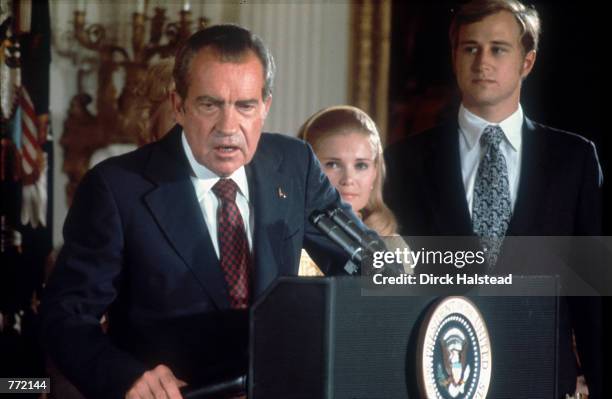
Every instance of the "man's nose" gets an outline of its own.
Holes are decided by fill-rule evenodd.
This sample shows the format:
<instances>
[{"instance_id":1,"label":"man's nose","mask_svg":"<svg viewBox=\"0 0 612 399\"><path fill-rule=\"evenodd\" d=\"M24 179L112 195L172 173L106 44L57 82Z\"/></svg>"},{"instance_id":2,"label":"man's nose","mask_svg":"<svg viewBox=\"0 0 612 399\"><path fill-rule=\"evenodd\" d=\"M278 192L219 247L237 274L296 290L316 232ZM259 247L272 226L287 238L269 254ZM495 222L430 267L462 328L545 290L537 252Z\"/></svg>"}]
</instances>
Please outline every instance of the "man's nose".
<instances>
[{"instance_id":1,"label":"man's nose","mask_svg":"<svg viewBox=\"0 0 612 399\"><path fill-rule=\"evenodd\" d=\"M237 113L232 106L227 106L222 108L219 120L217 124L217 130L222 133L230 135L236 133L239 129L239 122Z\"/></svg>"},{"instance_id":2,"label":"man's nose","mask_svg":"<svg viewBox=\"0 0 612 399\"><path fill-rule=\"evenodd\" d=\"M491 68L491 59L492 55L486 49L480 49L476 52L472 66L472 69L477 72L486 71Z\"/></svg>"}]
</instances>

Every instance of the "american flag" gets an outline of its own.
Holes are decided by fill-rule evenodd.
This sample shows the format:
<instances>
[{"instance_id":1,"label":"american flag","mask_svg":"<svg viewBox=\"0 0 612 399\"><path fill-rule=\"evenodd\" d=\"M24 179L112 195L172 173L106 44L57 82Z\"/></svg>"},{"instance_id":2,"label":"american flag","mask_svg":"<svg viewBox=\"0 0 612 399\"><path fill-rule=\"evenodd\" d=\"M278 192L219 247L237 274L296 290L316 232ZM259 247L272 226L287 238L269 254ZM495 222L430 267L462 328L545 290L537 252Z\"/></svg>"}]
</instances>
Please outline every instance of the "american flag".
<instances>
[{"instance_id":1,"label":"american flag","mask_svg":"<svg viewBox=\"0 0 612 399\"><path fill-rule=\"evenodd\" d=\"M21 130L22 136L21 157L22 161L21 164L24 174L24 182L32 184L37 180L40 174L42 165L42 148L38 137L37 118L33 103L25 86L22 86L19 101L19 105L21 109Z\"/></svg>"}]
</instances>

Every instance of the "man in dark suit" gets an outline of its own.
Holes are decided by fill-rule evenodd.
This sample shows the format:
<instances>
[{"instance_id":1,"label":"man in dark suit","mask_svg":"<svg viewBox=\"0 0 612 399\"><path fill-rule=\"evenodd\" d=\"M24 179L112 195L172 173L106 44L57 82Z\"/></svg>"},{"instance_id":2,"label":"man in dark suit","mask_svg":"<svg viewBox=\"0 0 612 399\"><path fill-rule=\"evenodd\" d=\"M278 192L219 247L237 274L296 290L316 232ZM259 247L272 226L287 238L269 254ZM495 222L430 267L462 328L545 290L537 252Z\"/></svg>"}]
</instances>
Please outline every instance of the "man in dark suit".
<instances>
[{"instance_id":1,"label":"man in dark suit","mask_svg":"<svg viewBox=\"0 0 612 399\"><path fill-rule=\"evenodd\" d=\"M540 26L537 12L514 0L478 0L464 4L454 16L449 33L452 49L454 73L463 98L456 121L411 137L387 149L388 184L385 191L385 199L397 217L402 235L434 236L438 235L479 236L485 245L499 243L507 235L571 236L601 234L601 173L594 145L580 136L541 125L525 117L519 102L522 83L534 66ZM596 392L601 383L601 370L597 367L596 350L590 347L600 339L597 334L601 321L600 306L590 300L584 300L585 308L580 309L581 318L574 312L573 323L589 385ZM502 253L500 247L487 247L492 265Z\"/></svg>"},{"instance_id":2,"label":"man in dark suit","mask_svg":"<svg viewBox=\"0 0 612 399\"><path fill-rule=\"evenodd\" d=\"M326 273L342 272L347 259L337 246L320 234L307 220L312 211L333 206L348 208L324 176L310 148L301 141L279 135L260 133L270 105L274 65L271 55L261 40L245 29L227 24L204 29L191 37L177 54L174 75L177 90L171 95L177 124L165 138L131 153L105 161L84 176L64 226L65 243L45 292L43 303L43 336L48 352L65 374L90 398L180 398L179 386L221 376L246 363L248 306L280 275L297 275L300 250L304 246ZM109 318L108 335L101 332L100 319L105 312Z\"/></svg>"}]
</instances>

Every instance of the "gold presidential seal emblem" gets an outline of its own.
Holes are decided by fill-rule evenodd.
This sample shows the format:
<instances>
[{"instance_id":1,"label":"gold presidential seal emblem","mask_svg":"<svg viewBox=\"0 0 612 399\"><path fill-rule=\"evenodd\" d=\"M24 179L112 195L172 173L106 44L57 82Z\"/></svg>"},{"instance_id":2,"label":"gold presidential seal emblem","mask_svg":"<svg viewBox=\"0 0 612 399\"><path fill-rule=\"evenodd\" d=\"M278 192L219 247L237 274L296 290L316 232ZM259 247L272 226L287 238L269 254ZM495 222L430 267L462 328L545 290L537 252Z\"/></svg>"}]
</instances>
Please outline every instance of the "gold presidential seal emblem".
<instances>
[{"instance_id":1,"label":"gold presidential seal emblem","mask_svg":"<svg viewBox=\"0 0 612 399\"><path fill-rule=\"evenodd\" d=\"M417 365L419 385L421 396L430 399L461 399L486 398L490 383L492 359L490 339L486 325L479 311L471 301L463 297L449 297L440 301L430 310L421 327L417 353Z\"/></svg>"}]
</instances>

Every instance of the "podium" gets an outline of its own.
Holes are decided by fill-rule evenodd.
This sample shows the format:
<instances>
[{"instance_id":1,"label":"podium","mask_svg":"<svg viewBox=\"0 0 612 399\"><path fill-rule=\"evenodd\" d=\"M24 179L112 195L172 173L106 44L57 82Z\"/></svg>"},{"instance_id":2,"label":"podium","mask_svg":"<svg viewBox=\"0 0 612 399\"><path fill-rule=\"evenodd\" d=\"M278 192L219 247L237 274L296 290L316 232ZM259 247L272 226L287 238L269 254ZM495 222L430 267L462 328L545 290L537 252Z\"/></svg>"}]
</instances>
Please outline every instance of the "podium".
<instances>
[{"instance_id":1,"label":"podium","mask_svg":"<svg viewBox=\"0 0 612 399\"><path fill-rule=\"evenodd\" d=\"M440 298L433 296L377 296L365 295L359 278L342 277L330 278L287 278L279 278L251 309L248 395L249 399L278 398L420 398L417 350L421 327L428 313ZM556 296L485 296L467 294L479 311L487 326L492 354L491 375L487 398L555 398L563 396L558 387L563 362L559 360L560 330L560 298ZM539 279L536 283L549 284L554 292L556 279ZM528 286L533 283L532 277L525 277L522 283ZM566 340L561 333L562 348Z\"/></svg>"}]
</instances>

